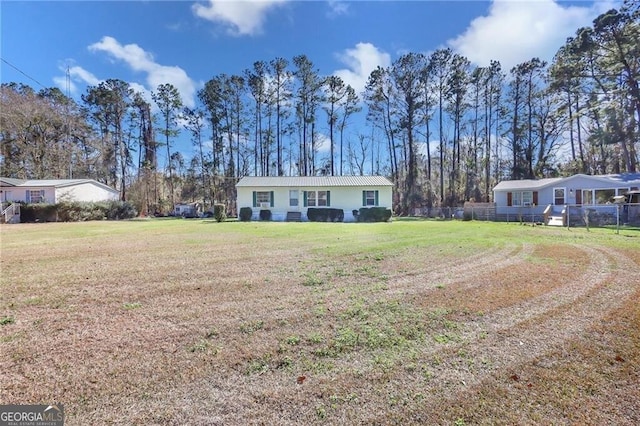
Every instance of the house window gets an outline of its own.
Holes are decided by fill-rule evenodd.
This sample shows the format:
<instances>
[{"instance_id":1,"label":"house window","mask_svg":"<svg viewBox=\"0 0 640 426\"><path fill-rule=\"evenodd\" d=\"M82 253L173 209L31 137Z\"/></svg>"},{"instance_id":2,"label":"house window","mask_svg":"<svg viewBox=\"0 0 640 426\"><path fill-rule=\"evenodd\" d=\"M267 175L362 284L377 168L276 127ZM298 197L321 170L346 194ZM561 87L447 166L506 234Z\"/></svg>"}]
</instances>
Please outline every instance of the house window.
<instances>
[{"instance_id":1,"label":"house window","mask_svg":"<svg viewBox=\"0 0 640 426\"><path fill-rule=\"evenodd\" d=\"M566 203L565 198L565 188L554 188L554 205L563 205Z\"/></svg>"},{"instance_id":2,"label":"house window","mask_svg":"<svg viewBox=\"0 0 640 426\"><path fill-rule=\"evenodd\" d=\"M533 205L533 191L524 191L520 192L513 192L512 197L512 206L525 206L525 207Z\"/></svg>"},{"instance_id":3,"label":"house window","mask_svg":"<svg viewBox=\"0 0 640 426\"><path fill-rule=\"evenodd\" d=\"M253 191L253 207L269 208L274 206L274 200L273 191Z\"/></svg>"},{"instance_id":4,"label":"house window","mask_svg":"<svg viewBox=\"0 0 640 426\"><path fill-rule=\"evenodd\" d=\"M372 190L367 190L363 191L363 206L378 206L378 191Z\"/></svg>"},{"instance_id":5,"label":"house window","mask_svg":"<svg viewBox=\"0 0 640 426\"><path fill-rule=\"evenodd\" d=\"M597 189L593 190L582 190L582 203L585 205L589 205L606 204L610 203L614 196L618 193L624 193L624 189L619 190L613 189Z\"/></svg>"},{"instance_id":6,"label":"house window","mask_svg":"<svg viewBox=\"0 0 640 426\"><path fill-rule=\"evenodd\" d=\"M43 190L28 190L27 193L27 198L26 202L29 203L41 203L45 202L45 197L44 199L45 191Z\"/></svg>"},{"instance_id":7,"label":"house window","mask_svg":"<svg viewBox=\"0 0 640 426\"><path fill-rule=\"evenodd\" d=\"M315 207L316 205L316 191L307 191L307 206L311 207Z\"/></svg>"},{"instance_id":8,"label":"house window","mask_svg":"<svg viewBox=\"0 0 640 426\"><path fill-rule=\"evenodd\" d=\"M610 203L613 198L616 194L616 190L614 189L603 189L599 190L595 190L595 198L596 204L605 204Z\"/></svg>"},{"instance_id":9,"label":"house window","mask_svg":"<svg viewBox=\"0 0 640 426\"><path fill-rule=\"evenodd\" d=\"M290 190L289 193L289 205L292 207L297 207L299 204L299 194L298 190Z\"/></svg>"},{"instance_id":10,"label":"house window","mask_svg":"<svg viewBox=\"0 0 640 426\"><path fill-rule=\"evenodd\" d=\"M330 191L305 191L305 207L321 207L330 206Z\"/></svg>"},{"instance_id":11,"label":"house window","mask_svg":"<svg viewBox=\"0 0 640 426\"><path fill-rule=\"evenodd\" d=\"M328 196L327 198L328 191L318 191L317 194L317 205L320 206L328 206Z\"/></svg>"}]
</instances>

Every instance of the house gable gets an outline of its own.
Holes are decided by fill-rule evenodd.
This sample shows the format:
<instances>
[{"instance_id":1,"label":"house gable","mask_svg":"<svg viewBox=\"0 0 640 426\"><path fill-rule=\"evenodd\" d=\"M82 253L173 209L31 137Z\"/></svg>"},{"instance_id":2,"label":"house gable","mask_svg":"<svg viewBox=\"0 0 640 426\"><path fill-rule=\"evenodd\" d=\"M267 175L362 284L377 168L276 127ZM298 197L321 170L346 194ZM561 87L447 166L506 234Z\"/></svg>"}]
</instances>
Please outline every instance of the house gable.
<instances>
[{"instance_id":1,"label":"house gable","mask_svg":"<svg viewBox=\"0 0 640 426\"><path fill-rule=\"evenodd\" d=\"M62 179L40 180L23 180L8 178L0 178L0 187L3 193L2 201L44 202L53 203L65 201L77 201L86 202L112 200L117 200L119 195L118 191L106 185L91 179Z\"/></svg>"}]
</instances>

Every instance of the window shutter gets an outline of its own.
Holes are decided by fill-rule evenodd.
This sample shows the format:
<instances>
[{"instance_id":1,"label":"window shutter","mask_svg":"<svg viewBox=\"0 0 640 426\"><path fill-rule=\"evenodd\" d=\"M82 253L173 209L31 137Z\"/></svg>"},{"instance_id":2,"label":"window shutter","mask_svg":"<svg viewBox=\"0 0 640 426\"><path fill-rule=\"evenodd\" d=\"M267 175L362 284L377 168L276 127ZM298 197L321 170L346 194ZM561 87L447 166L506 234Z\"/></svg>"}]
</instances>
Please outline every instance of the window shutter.
<instances>
[{"instance_id":1,"label":"window shutter","mask_svg":"<svg viewBox=\"0 0 640 426\"><path fill-rule=\"evenodd\" d=\"M533 190L532 199L533 204L537 206L538 204L538 192Z\"/></svg>"},{"instance_id":2,"label":"window shutter","mask_svg":"<svg viewBox=\"0 0 640 426\"><path fill-rule=\"evenodd\" d=\"M306 207L308 206L308 202L307 191L303 191L303 206Z\"/></svg>"},{"instance_id":3,"label":"window shutter","mask_svg":"<svg viewBox=\"0 0 640 426\"><path fill-rule=\"evenodd\" d=\"M331 204L330 203L330 191L327 190L327 206L328 208Z\"/></svg>"},{"instance_id":4,"label":"window shutter","mask_svg":"<svg viewBox=\"0 0 640 426\"><path fill-rule=\"evenodd\" d=\"M366 191L362 191L362 206L366 206Z\"/></svg>"},{"instance_id":5,"label":"window shutter","mask_svg":"<svg viewBox=\"0 0 640 426\"><path fill-rule=\"evenodd\" d=\"M576 204L582 205L582 190L580 189L576 189Z\"/></svg>"},{"instance_id":6,"label":"window shutter","mask_svg":"<svg viewBox=\"0 0 640 426\"><path fill-rule=\"evenodd\" d=\"M30 191L28 190L26 190L25 201L26 203L30 203Z\"/></svg>"},{"instance_id":7,"label":"window shutter","mask_svg":"<svg viewBox=\"0 0 640 426\"><path fill-rule=\"evenodd\" d=\"M257 204L257 192L255 191L253 191L253 207L258 207Z\"/></svg>"},{"instance_id":8,"label":"window shutter","mask_svg":"<svg viewBox=\"0 0 640 426\"><path fill-rule=\"evenodd\" d=\"M377 190L375 190L374 195L375 193L374 197L375 195L375 200L374 205L377 206L379 205L379 191Z\"/></svg>"},{"instance_id":9,"label":"window shutter","mask_svg":"<svg viewBox=\"0 0 640 426\"><path fill-rule=\"evenodd\" d=\"M270 191L270 207L274 208L274 191Z\"/></svg>"},{"instance_id":10,"label":"window shutter","mask_svg":"<svg viewBox=\"0 0 640 426\"><path fill-rule=\"evenodd\" d=\"M507 206L512 206L512 194L511 192L507 192Z\"/></svg>"}]
</instances>

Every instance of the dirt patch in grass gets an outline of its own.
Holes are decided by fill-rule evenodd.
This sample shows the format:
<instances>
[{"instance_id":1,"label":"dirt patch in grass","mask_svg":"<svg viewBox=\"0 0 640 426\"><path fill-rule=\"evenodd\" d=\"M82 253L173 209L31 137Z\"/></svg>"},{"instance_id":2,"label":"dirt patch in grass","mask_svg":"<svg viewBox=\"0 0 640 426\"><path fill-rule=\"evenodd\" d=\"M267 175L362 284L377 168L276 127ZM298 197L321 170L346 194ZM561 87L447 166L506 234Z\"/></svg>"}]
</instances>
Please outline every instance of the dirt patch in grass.
<instances>
[{"instance_id":1,"label":"dirt patch in grass","mask_svg":"<svg viewBox=\"0 0 640 426\"><path fill-rule=\"evenodd\" d=\"M142 223L97 225L79 224L80 237L64 234L71 229L57 224L21 228L34 242L28 247L13 228L3 236L0 343L0 400L7 403L64 403L69 424L494 424L497 419L506 424L639 424L637 380L640 374L640 282L635 272L639 267L637 252L573 230L574 241L547 241L543 230L531 229L512 237L508 228L490 228L486 233L505 233L494 241L467 236L465 224L439 231L428 222L379 226L349 228L349 242L337 227L310 233L309 225L211 224L175 221L161 228ZM431 245L412 237L427 233L438 242ZM457 233L466 235L464 245L446 238ZM38 238L46 240L47 248L38 254ZM397 226L397 235L389 235L389 226Z\"/></svg>"}]
</instances>

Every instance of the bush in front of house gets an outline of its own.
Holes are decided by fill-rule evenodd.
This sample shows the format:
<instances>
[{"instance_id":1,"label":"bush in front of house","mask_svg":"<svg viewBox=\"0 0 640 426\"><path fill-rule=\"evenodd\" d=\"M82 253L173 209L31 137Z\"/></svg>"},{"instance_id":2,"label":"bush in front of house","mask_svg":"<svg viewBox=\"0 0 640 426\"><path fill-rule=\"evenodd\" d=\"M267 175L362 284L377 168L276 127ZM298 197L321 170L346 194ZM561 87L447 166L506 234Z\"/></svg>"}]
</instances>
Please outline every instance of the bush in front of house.
<instances>
[{"instance_id":1,"label":"bush in front of house","mask_svg":"<svg viewBox=\"0 0 640 426\"><path fill-rule=\"evenodd\" d=\"M23 223L46 222L53 222L57 221L57 215L56 204L45 203L25 204L21 203L20 212L20 221Z\"/></svg>"},{"instance_id":2,"label":"bush in front of house","mask_svg":"<svg viewBox=\"0 0 640 426\"><path fill-rule=\"evenodd\" d=\"M57 210L57 221L64 222L86 221L95 220L102 220L106 218L106 213L104 208L101 208L94 203L78 202L63 202L56 204Z\"/></svg>"},{"instance_id":3,"label":"bush in front of house","mask_svg":"<svg viewBox=\"0 0 640 426\"><path fill-rule=\"evenodd\" d=\"M246 222L251 221L252 215L253 215L252 208L250 207L242 207L239 212L239 220L242 221Z\"/></svg>"},{"instance_id":4,"label":"bush in front of house","mask_svg":"<svg viewBox=\"0 0 640 426\"><path fill-rule=\"evenodd\" d=\"M136 217L138 213L135 208L131 203L124 201L108 201L104 202L100 202L95 204L100 207L105 209L105 217L110 220L115 220L128 219Z\"/></svg>"},{"instance_id":5,"label":"bush in front of house","mask_svg":"<svg viewBox=\"0 0 640 426\"><path fill-rule=\"evenodd\" d=\"M370 208L360 208L357 217L358 222L386 222L390 220L392 215L392 211L384 207L372 207Z\"/></svg>"},{"instance_id":6,"label":"bush in front of house","mask_svg":"<svg viewBox=\"0 0 640 426\"><path fill-rule=\"evenodd\" d=\"M316 222L342 222L344 219L344 212L342 209L328 208L307 208L307 216L309 221Z\"/></svg>"},{"instance_id":7,"label":"bush in front of house","mask_svg":"<svg viewBox=\"0 0 640 426\"><path fill-rule=\"evenodd\" d=\"M272 216L271 210L266 209L264 210L260 210L259 216L261 221L270 221Z\"/></svg>"},{"instance_id":8,"label":"bush in front of house","mask_svg":"<svg viewBox=\"0 0 640 426\"><path fill-rule=\"evenodd\" d=\"M137 211L131 203L119 201L107 201L103 202L62 202L54 204L39 203L33 204L25 204L21 206L21 222L25 223L40 222L67 222L97 220L102 220L106 219L113 220L129 219L137 216Z\"/></svg>"},{"instance_id":9,"label":"bush in front of house","mask_svg":"<svg viewBox=\"0 0 640 426\"><path fill-rule=\"evenodd\" d=\"M216 221L219 222L225 221L227 217L226 213L226 209L224 204L214 204L213 212L213 216Z\"/></svg>"}]
</instances>

